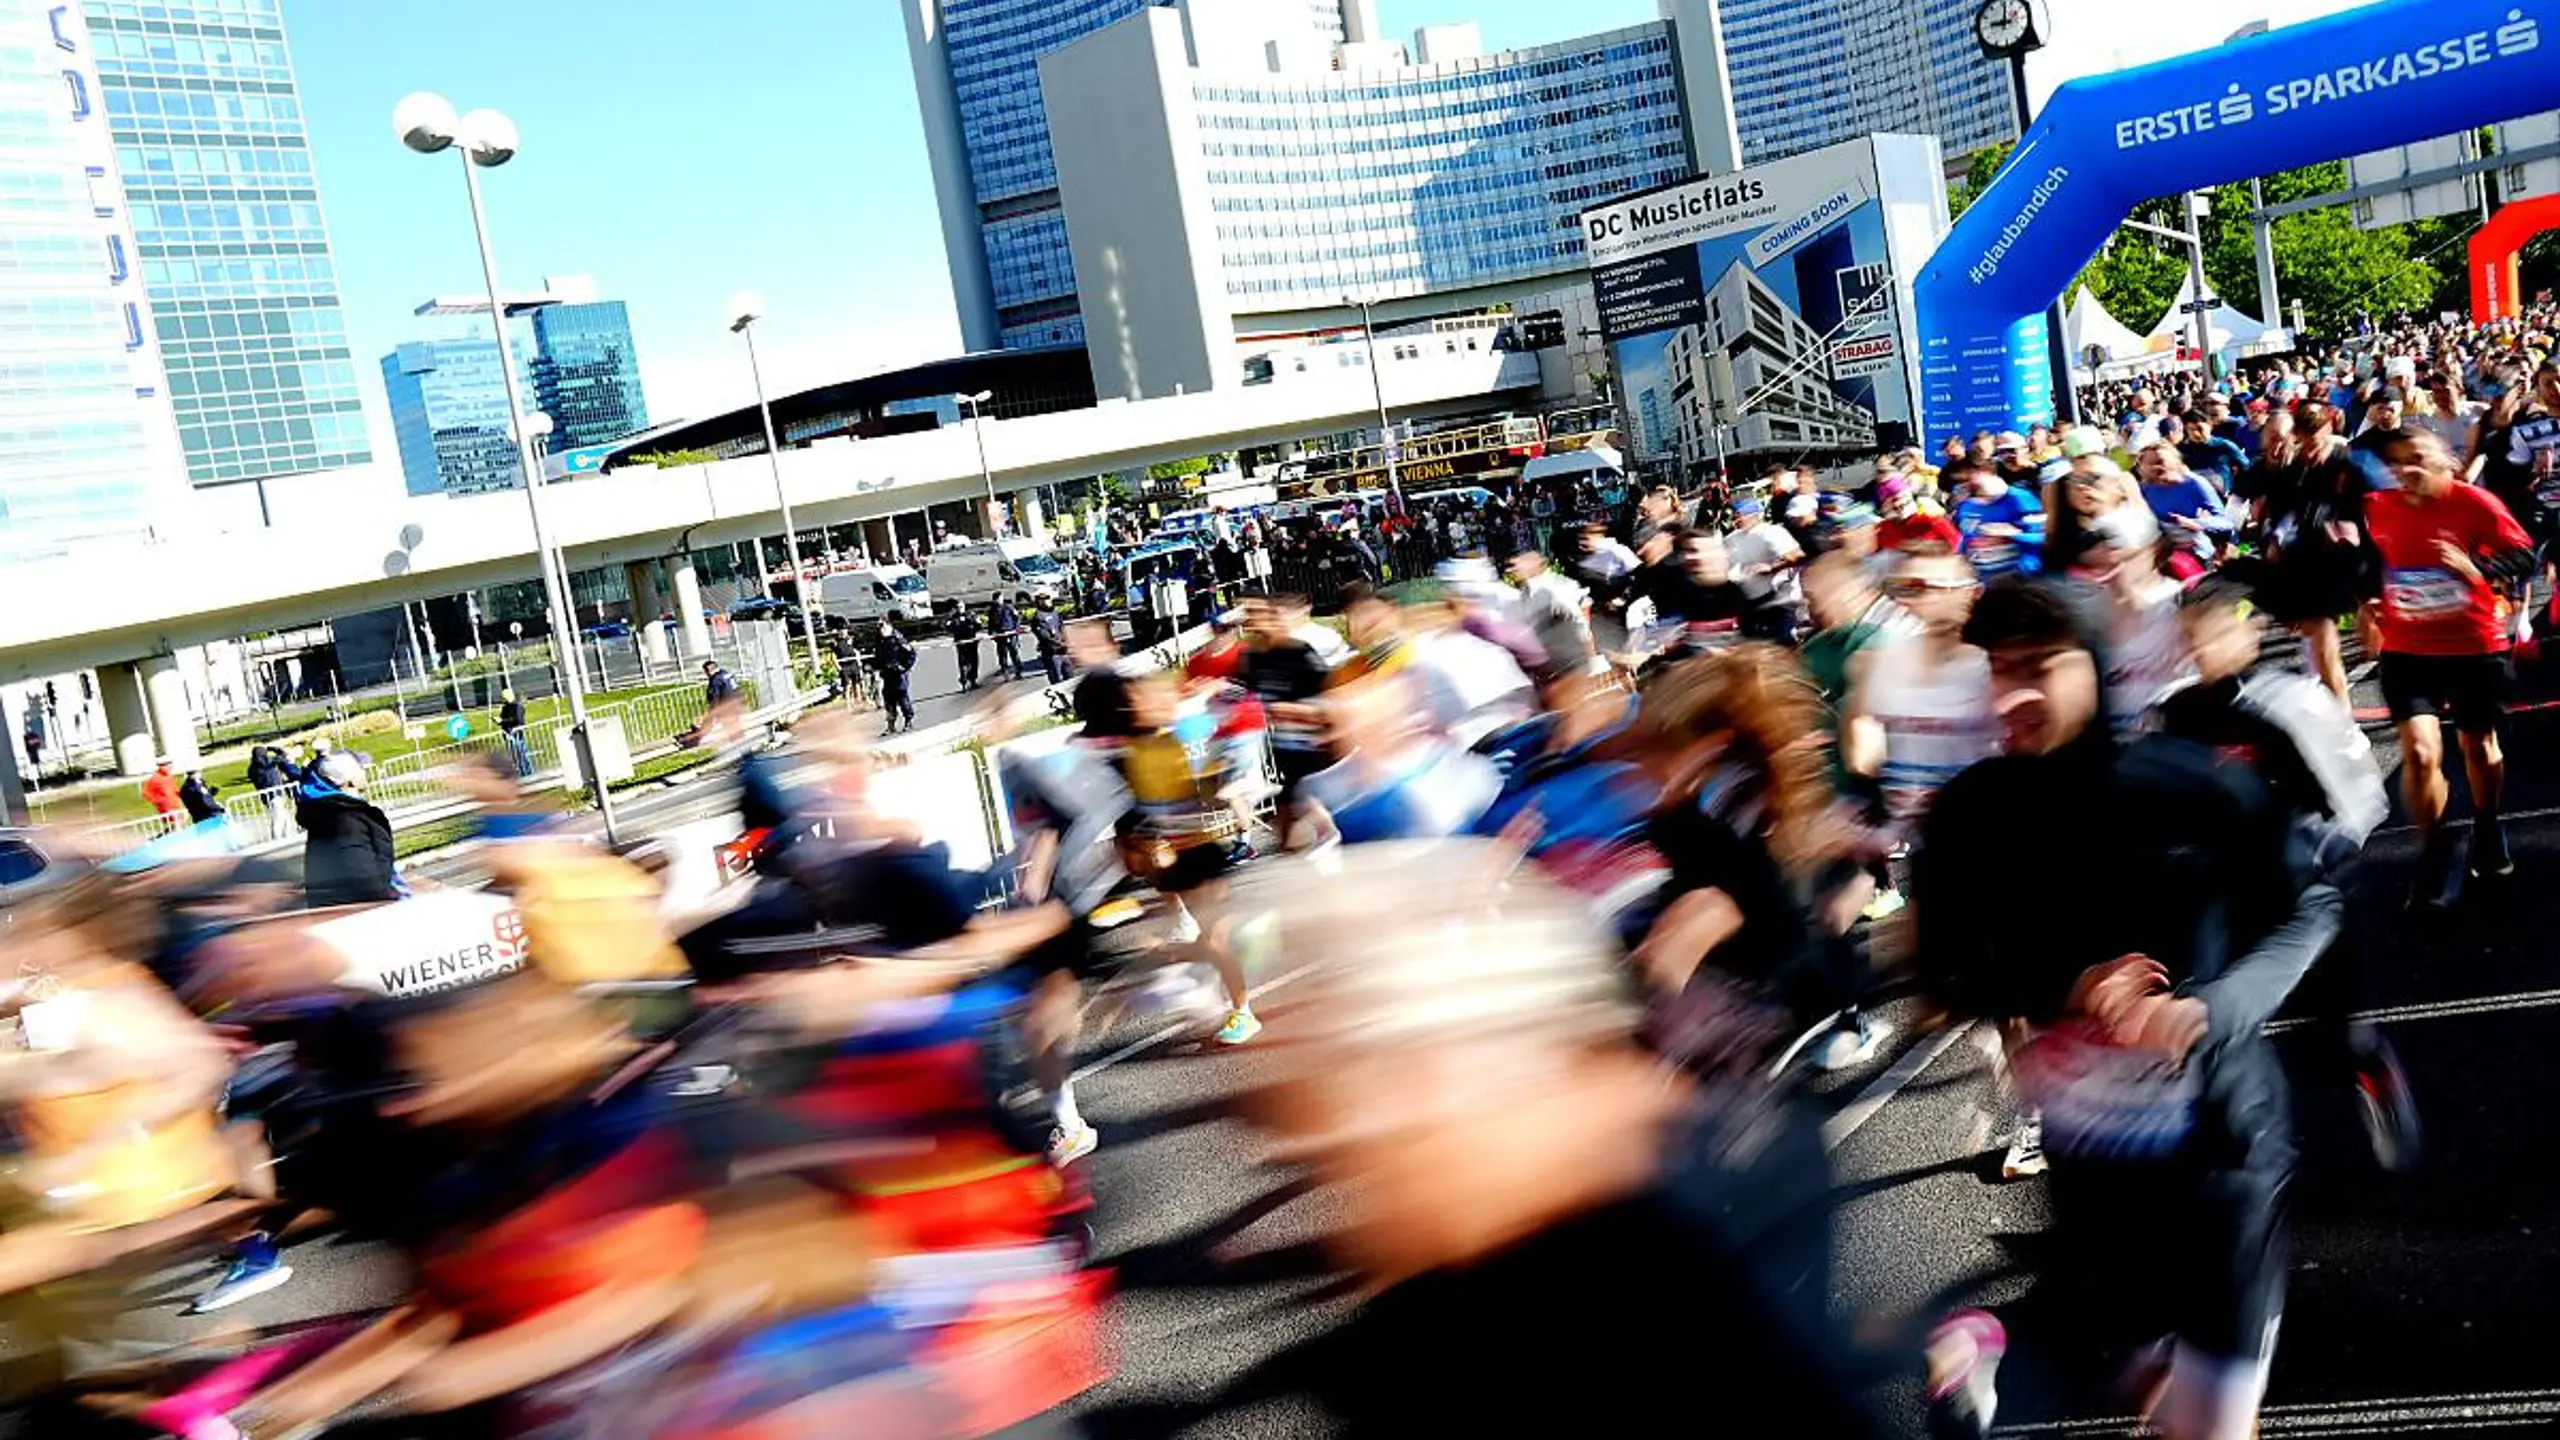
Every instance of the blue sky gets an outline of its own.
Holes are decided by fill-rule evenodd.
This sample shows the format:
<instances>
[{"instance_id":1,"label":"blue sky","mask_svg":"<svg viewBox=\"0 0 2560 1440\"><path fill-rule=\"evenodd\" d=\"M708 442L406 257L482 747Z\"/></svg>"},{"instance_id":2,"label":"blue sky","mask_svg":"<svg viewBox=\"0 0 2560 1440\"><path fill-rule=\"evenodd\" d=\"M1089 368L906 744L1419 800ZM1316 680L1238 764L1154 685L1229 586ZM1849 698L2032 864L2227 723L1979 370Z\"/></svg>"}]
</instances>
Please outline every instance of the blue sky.
<instances>
[{"instance_id":1,"label":"blue sky","mask_svg":"<svg viewBox=\"0 0 2560 1440\"><path fill-rule=\"evenodd\" d=\"M953 352L958 337L907 59L901 0L450 0L423 6L367 0L287 0L286 13L358 364L379 406L378 357L403 338L414 306L433 295L473 291L480 282L455 161L411 156L390 135L389 111L404 93L433 88L463 107L503 108L523 132L520 157L485 178L502 278L510 288L534 288L543 275L592 274L604 294L630 303L654 417L698 414L749 396L739 344L722 326L726 297L744 287L765 292L768 378L785 389ZM1395 34L1425 23L1478 19L1489 47L1535 43L1651 19L1656 0L1379 0L1382 24Z\"/></svg>"}]
</instances>

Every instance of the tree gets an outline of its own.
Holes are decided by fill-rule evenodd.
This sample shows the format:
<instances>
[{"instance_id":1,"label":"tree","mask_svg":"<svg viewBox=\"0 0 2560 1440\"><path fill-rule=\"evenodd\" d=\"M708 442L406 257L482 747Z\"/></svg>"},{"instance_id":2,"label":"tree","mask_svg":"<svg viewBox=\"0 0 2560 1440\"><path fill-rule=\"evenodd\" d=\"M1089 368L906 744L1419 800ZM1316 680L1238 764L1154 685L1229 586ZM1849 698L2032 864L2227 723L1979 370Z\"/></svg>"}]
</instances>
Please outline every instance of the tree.
<instances>
[{"instance_id":1,"label":"tree","mask_svg":"<svg viewBox=\"0 0 2560 1440\"><path fill-rule=\"evenodd\" d=\"M1975 150L1969 158L1965 175L1949 188L1949 219L1960 216L1988 186L2013 149L2012 142L2002 142Z\"/></svg>"},{"instance_id":2,"label":"tree","mask_svg":"<svg viewBox=\"0 0 2560 1440\"><path fill-rule=\"evenodd\" d=\"M1193 476L1207 473L1214 468L1213 460L1207 456L1197 456L1173 461L1161 462L1148 466L1148 479L1157 483L1175 482Z\"/></svg>"},{"instance_id":3,"label":"tree","mask_svg":"<svg viewBox=\"0 0 2560 1440\"><path fill-rule=\"evenodd\" d=\"M2232 307L2278 325L2288 321L2293 301L2300 300L2310 330L2334 334L2352 325L2358 315L2460 309L2468 305L2462 243L2476 227L2476 217L2459 215L2378 230L2358 229L2343 206L2316 210L2275 221L2270 239L2286 316L2262 315L2250 211L2250 188L2245 182L2216 187L2202 228L2207 291ZM2140 231L2119 229L2065 291L2065 301L2084 284L2115 317L2140 333L2157 328L2186 280L2190 260L2183 246ZM2345 189L2345 163L2329 162L2263 176L2261 198L2270 206ZM2007 157L2009 146L1989 146L1972 154L1963 178L1950 188L1950 212L1958 215L1980 196ZM2185 207L2175 195L2137 203L2129 217L2171 229L2183 229ZM2560 280L2560 242L2525 256L2529 270L2540 260L2543 275Z\"/></svg>"}]
</instances>

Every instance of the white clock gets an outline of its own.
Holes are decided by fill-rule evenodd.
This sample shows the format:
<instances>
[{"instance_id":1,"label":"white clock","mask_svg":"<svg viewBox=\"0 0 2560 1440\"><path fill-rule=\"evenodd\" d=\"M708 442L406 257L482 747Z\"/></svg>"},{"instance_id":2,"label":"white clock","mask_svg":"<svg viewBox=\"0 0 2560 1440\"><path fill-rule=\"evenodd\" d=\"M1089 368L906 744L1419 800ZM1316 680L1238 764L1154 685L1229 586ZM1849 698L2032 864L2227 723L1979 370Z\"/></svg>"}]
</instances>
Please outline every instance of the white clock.
<instances>
[{"instance_id":1,"label":"white clock","mask_svg":"<svg viewBox=\"0 0 2560 1440\"><path fill-rule=\"evenodd\" d=\"M1986 0L1974 18L1977 40L1984 50L1996 56L2014 55L2030 48L2041 41L2034 12L2027 0Z\"/></svg>"}]
</instances>

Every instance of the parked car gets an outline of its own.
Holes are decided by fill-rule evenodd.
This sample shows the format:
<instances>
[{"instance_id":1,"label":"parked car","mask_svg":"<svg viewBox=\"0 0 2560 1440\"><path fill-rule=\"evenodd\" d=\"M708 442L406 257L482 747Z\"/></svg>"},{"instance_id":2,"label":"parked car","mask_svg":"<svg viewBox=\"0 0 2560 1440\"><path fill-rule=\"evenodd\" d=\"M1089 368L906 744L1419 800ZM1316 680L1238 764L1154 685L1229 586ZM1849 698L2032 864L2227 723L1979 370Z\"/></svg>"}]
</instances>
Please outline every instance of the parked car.
<instances>
[{"instance_id":1,"label":"parked car","mask_svg":"<svg viewBox=\"0 0 2560 1440\"><path fill-rule=\"evenodd\" d=\"M31 829L0 828L0 917L24 899L67 878L69 870L45 849L37 832Z\"/></svg>"}]
</instances>

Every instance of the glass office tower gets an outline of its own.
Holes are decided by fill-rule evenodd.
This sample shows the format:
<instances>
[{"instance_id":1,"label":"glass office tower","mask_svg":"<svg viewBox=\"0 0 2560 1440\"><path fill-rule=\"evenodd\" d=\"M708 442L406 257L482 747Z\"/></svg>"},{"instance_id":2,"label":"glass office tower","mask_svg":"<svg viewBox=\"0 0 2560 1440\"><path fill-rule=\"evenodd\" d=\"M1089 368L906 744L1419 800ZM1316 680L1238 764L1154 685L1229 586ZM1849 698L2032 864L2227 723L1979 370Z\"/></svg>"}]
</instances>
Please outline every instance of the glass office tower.
<instances>
[{"instance_id":1,"label":"glass office tower","mask_svg":"<svg viewBox=\"0 0 2560 1440\"><path fill-rule=\"evenodd\" d=\"M2006 65L1982 55L1972 31L1980 0L1851 0L1839 6L1808 6L1799 0L1722 0L1718 7L1733 105L1745 163L1765 163L1874 133L1935 134L1950 165L1979 148L2016 138L2019 124Z\"/></svg>"},{"instance_id":2,"label":"glass office tower","mask_svg":"<svg viewBox=\"0 0 2560 1440\"><path fill-rule=\"evenodd\" d=\"M1165 0L905 0L920 105L933 166L965 344L972 351L1082 342L1083 325L1036 64L1041 57ZM1292 0L1306 7L1311 34L1331 41L1346 35L1342 0Z\"/></svg>"},{"instance_id":3,"label":"glass office tower","mask_svg":"<svg viewBox=\"0 0 2560 1440\"><path fill-rule=\"evenodd\" d=\"M458 494L513 487L519 480L502 372L485 299L437 299L418 307L419 335L380 360L407 489L411 494ZM558 292L508 300L506 327L523 403L554 421L543 449L550 454L623 439L648 427L648 416L624 303L592 300L592 284L581 278L552 281Z\"/></svg>"},{"instance_id":4,"label":"glass office tower","mask_svg":"<svg viewBox=\"0 0 2560 1440\"><path fill-rule=\"evenodd\" d=\"M81 541L139 534L176 518L168 502L184 497L174 455L174 429L149 336L133 243L112 171L112 150L93 62L78 14L44 0L0 0L0 559L15 560L58 554Z\"/></svg>"},{"instance_id":5,"label":"glass office tower","mask_svg":"<svg viewBox=\"0 0 2560 1440\"><path fill-rule=\"evenodd\" d=\"M533 311L531 318L534 341L533 388L529 401L551 416L555 425L552 448L562 450L615 441L648 428L648 414L626 309L621 301L547 305Z\"/></svg>"},{"instance_id":6,"label":"glass office tower","mask_svg":"<svg viewBox=\"0 0 2560 1440\"><path fill-rule=\"evenodd\" d=\"M133 222L188 477L198 485L362 465L370 456L318 190L277 0L83 0L85 18Z\"/></svg>"}]
</instances>

